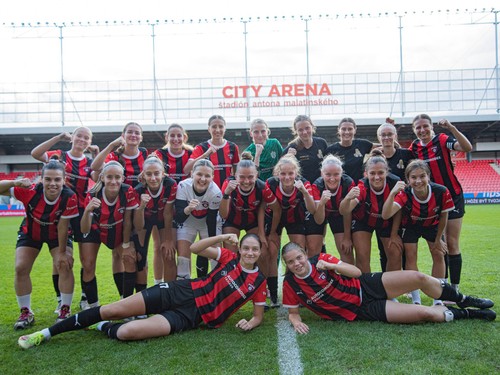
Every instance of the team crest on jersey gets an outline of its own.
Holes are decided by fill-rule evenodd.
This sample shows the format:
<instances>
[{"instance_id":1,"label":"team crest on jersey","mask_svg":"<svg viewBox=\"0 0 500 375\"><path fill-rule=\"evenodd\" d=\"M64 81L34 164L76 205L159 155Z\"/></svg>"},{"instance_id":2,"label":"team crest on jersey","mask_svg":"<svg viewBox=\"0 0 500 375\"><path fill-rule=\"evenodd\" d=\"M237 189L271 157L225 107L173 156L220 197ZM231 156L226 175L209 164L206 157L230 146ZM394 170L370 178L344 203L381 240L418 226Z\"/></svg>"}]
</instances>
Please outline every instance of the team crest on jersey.
<instances>
[{"instance_id":1,"label":"team crest on jersey","mask_svg":"<svg viewBox=\"0 0 500 375\"><path fill-rule=\"evenodd\" d=\"M260 205L261 201L255 201L251 204L256 207Z\"/></svg>"},{"instance_id":2,"label":"team crest on jersey","mask_svg":"<svg viewBox=\"0 0 500 375\"><path fill-rule=\"evenodd\" d=\"M355 157L363 157L363 156L358 148L356 148L354 154Z\"/></svg>"},{"instance_id":3,"label":"team crest on jersey","mask_svg":"<svg viewBox=\"0 0 500 375\"><path fill-rule=\"evenodd\" d=\"M270 154L270 155L272 159L276 159L277 157L277 153L274 151L273 150Z\"/></svg>"},{"instance_id":4,"label":"team crest on jersey","mask_svg":"<svg viewBox=\"0 0 500 375\"><path fill-rule=\"evenodd\" d=\"M255 291L255 286L252 284L248 284L248 289L251 293L254 289Z\"/></svg>"},{"instance_id":5,"label":"team crest on jersey","mask_svg":"<svg viewBox=\"0 0 500 375\"><path fill-rule=\"evenodd\" d=\"M319 159L323 159L323 155L322 150L318 150L317 156Z\"/></svg>"},{"instance_id":6,"label":"team crest on jersey","mask_svg":"<svg viewBox=\"0 0 500 375\"><path fill-rule=\"evenodd\" d=\"M55 210L55 215L56 217L61 215L62 214L62 210L57 210L56 212Z\"/></svg>"},{"instance_id":7,"label":"team crest on jersey","mask_svg":"<svg viewBox=\"0 0 500 375\"><path fill-rule=\"evenodd\" d=\"M124 207L120 207L118 210L119 213L123 215L125 211L125 208Z\"/></svg>"},{"instance_id":8,"label":"team crest on jersey","mask_svg":"<svg viewBox=\"0 0 500 375\"><path fill-rule=\"evenodd\" d=\"M326 280L326 274L324 272L320 272L319 274L319 278L323 280Z\"/></svg>"},{"instance_id":9,"label":"team crest on jersey","mask_svg":"<svg viewBox=\"0 0 500 375\"><path fill-rule=\"evenodd\" d=\"M205 201L202 201L201 204L204 209L207 209L209 206L209 202Z\"/></svg>"},{"instance_id":10,"label":"team crest on jersey","mask_svg":"<svg viewBox=\"0 0 500 375\"><path fill-rule=\"evenodd\" d=\"M222 270L221 273L222 276L226 276L227 275L227 271L226 270Z\"/></svg>"},{"instance_id":11,"label":"team crest on jersey","mask_svg":"<svg viewBox=\"0 0 500 375\"><path fill-rule=\"evenodd\" d=\"M309 299L305 302L309 305L311 305L313 303L312 300Z\"/></svg>"},{"instance_id":12,"label":"team crest on jersey","mask_svg":"<svg viewBox=\"0 0 500 375\"><path fill-rule=\"evenodd\" d=\"M228 158L232 160L233 158L233 153L228 153Z\"/></svg>"},{"instance_id":13,"label":"team crest on jersey","mask_svg":"<svg viewBox=\"0 0 500 375\"><path fill-rule=\"evenodd\" d=\"M405 169L404 163L402 159L400 159L397 165L397 168L400 169Z\"/></svg>"},{"instance_id":14,"label":"team crest on jersey","mask_svg":"<svg viewBox=\"0 0 500 375\"><path fill-rule=\"evenodd\" d=\"M436 206L433 210L436 214L440 209L440 206Z\"/></svg>"},{"instance_id":15,"label":"team crest on jersey","mask_svg":"<svg viewBox=\"0 0 500 375\"><path fill-rule=\"evenodd\" d=\"M91 168L87 166L88 167L84 167L83 170L87 175L91 170Z\"/></svg>"},{"instance_id":16,"label":"team crest on jersey","mask_svg":"<svg viewBox=\"0 0 500 375\"><path fill-rule=\"evenodd\" d=\"M432 146L434 147L431 147L432 152L435 153L437 152L437 146Z\"/></svg>"}]
</instances>

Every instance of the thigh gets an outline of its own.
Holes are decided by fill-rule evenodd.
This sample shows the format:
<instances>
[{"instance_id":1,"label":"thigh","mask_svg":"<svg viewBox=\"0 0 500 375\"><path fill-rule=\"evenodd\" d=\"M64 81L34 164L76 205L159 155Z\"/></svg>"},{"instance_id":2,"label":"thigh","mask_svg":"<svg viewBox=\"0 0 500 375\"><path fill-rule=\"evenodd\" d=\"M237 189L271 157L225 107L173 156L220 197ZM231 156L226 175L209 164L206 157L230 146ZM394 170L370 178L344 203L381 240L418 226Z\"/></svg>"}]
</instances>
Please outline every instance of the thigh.
<instances>
[{"instance_id":1,"label":"thigh","mask_svg":"<svg viewBox=\"0 0 500 375\"><path fill-rule=\"evenodd\" d=\"M171 326L169 321L162 315L154 315L146 319L139 319L126 323L119 328L117 334L118 339L123 340L141 340L149 338L168 336L171 332Z\"/></svg>"},{"instance_id":2,"label":"thigh","mask_svg":"<svg viewBox=\"0 0 500 375\"><path fill-rule=\"evenodd\" d=\"M36 248L26 246L16 247L15 266L16 270L21 269L28 270L26 271L30 272L34 263L40 252L40 250Z\"/></svg>"},{"instance_id":3,"label":"thigh","mask_svg":"<svg viewBox=\"0 0 500 375\"><path fill-rule=\"evenodd\" d=\"M448 220L446 230L446 240L448 248L449 255L455 255L460 253L459 242L460 235L462 226L463 218L458 218L456 219Z\"/></svg>"}]
</instances>

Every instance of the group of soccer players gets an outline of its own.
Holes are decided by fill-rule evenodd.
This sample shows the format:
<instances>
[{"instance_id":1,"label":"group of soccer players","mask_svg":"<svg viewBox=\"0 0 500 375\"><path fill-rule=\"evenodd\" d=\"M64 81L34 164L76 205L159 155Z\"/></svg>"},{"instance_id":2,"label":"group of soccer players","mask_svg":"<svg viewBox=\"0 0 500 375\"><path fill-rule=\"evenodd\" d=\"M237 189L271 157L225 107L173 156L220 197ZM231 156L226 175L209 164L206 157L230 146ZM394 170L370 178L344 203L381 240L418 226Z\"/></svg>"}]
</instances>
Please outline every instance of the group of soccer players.
<instances>
[{"instance_id":1,"label":"group of soccer players","mask_svg":"<svg viewBox=\"0 0 500 375\"><path fill-rule=\"evenodd\" d=\"M142 128L136 123L127 123L121 135L102 150L92 144L92 132L85 126L52 138L33 149L32 156L44 163L40 184L32 185L28 180L0 181L0 194L11 195L25 203L26 216L20 229L16 251L16 294L21 314L14 327L21 330L32 325L30 270L43 244L47 243L54 260L53 284L59 299L57 324L49 329L19 338L19 345L29 348L59 333L75 329L70 307L73 299L72 239L79 243L82 295L79 308L86 311L78 314L78 326L88 326L107 319L134 318L129 324L99 324L110 337L126 340L166 335L198 326L201 322L217 327L250 298L255 304L253 319L239 321L237 326L245 331L259 325L264 309L278 306L278 257L284 227L291 242L281 250L287 270L283 291L283 305L289 309L290 320L297 332L306 334L308 327L301 321L298 307L305 306L327 319L340 320L366 319L393 322L442 321L463 318L495 319L492 301L464 296L458 291L461 269L459 238L464 208L463 192L453 172L451 150L468 152L473 148L465 136L445 119L438 124L453 135L435 134L430 116L420 114L412 121L416 139L408 150L397 143L396 128L390 118L376 131L380 144L357 138L355 120L343 118L338 127L339 142L329 146L323 138L315 136L316 128L308 115L296 116L292 127L295 137L284 150L277 139L270 138L270 127L260 118L250 124L252 143L241 155L236 144L225 138L226 121L216 114L207 121L210 139L191 148L186 132L180 124L170 124L165 135L166 145L149 155L142 143ZM97 254L102 243L112 251L113 276L121 301L100 307L95 273ZM426 238L433 260L432 278L417 272L417 244L420 237ZM369 280L372 232L376 232L383 272ZM154 287L147 289L147 255L151 236L154 250ZM324 241L327 224L333 234L340 259L326 253ZM421 305L419 289L433 298L436 309ZM395 297L411 291L413 304L398 304ZM60 141L71 141L70 151L51 150ZM191 253L196 254L197 279L191 279ZM458 303L458 308L443 306L443 301ZM226 286L236 290L237 298L228 293ZM239 242L242 230L248 235ZM447 283L448 267L451 285Z\"/></svg>"}]
</instances>

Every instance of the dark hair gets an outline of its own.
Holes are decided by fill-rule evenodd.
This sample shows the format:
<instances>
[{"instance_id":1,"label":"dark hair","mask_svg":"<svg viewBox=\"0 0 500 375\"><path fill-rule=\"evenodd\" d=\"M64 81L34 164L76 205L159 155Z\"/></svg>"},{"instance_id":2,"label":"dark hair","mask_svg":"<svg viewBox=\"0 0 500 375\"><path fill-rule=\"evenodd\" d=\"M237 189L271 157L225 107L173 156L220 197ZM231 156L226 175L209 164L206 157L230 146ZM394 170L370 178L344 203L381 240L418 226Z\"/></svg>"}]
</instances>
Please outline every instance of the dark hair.
<instances>
[{"instance_id":1,"label":"dark hair","mask_svg":"<svg viewBox=\"0 0 500 375\"><path fill-rule=\"evenodd\" d=\"M242 244L245 240L249 238L253 238L258 241L260 249L261 247L262 249L262 243L258 235L251 233L247 233L240 239L239 243Z\"/></svg>"},{"instance_id":2,"label":"dark hair","mask_svg":"<svg viewBox=\"0 0 500 375\"><path fill-rule=\"evenodd\" d=\"M41 175L43 178L45 171L50 170L60 170L62 173L64 178L65 174L65 164L59 160L59 156L53 155L50 159L43 167L41 171Z\"/></svg>"},{"instance_id":3,"label":"dark hair","mask_svg":"<svg viewBox=\"0 0 500 375\"><path fill-rule=\"evenodd\" d=\"M214 120L218 119L223 121L225 126L226 124L226 122L223 116L219 115L213 115L209 118L208 122L208 126L210 126L211 122Z\"/></svg>"},{"instance_id":4,"label":"dark hair","mask_svg":"<svg viewBox=\"0 0 500 375\"><path fill-rule=\"evenodd\" d=\"M292 132L295 137L292 141L289 142L289 145L295 144L298 150L300 150L304 148L304 147L303 143L298 135L296 128L297 123L302 122L302 121L309 122L313 130L313 134L317 133L316 132L316 127L309 116L305 115L298 115L294 120L292 126Z\"/></svg>"},{"instance_id":5,"label":"dark hair","mask_svg":"<svg viewBox=\"0 0 500 375\"><path fill-rule=\"evenodd\" d=\"M341 119L338 125L338 128L340 128L342 124L343 123L345 122L352 123L355 129L357 127L356 123L353 118L348 117L344 117L346 118Z\"/></svg>"},{"instance_id":6,"label":"dark hair","mask_svg":"<svg viewBox=\"0 0 500 375\"><path fill-rule=\"evenodd\" d=\"M365 163L365 171L371 166L378 163L382 163L385 164L387 171L388 169L388 165L387 160L385 156L382 151L383 150L377 149L373 149L375 150L372 150L366 162Z\"/></svg>"},{"instance_id":7,"label":"dark hair","mask_svg":"<svg viewBox=\"0 0 500 375\"><path fill-rule=\"evenodd\" d=\"M412 126L414 126L414 124L417 120L424 119L429 121L432 126L432 120L430 116L426 114L420 114L416 116L415 116L412 121Z\"/></svg>"},{"instance_id":8,"label":"dark hair","mask_svg":"<svg viewBox=\"0 0 500 375\"><path fill-rule=\"evenodd\" d=\"M431 172L429 167L427 163L423 160L419 159L415 159L411 161L410 161L405 170L405 176L408 182L410 173L417 169L423 169L425 172L429 177L431 176Z\"/></svg>"}]
</instances>

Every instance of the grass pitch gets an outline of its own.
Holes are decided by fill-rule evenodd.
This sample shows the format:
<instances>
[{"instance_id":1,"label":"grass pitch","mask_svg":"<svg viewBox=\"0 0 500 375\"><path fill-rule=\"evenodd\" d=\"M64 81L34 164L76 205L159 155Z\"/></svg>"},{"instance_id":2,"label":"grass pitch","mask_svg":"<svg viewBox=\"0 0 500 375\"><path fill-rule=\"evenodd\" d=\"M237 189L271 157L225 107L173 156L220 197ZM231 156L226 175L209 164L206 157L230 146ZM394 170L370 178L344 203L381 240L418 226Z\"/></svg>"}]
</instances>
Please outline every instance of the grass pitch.
<instances>
[{"instance_id":1,"label":"grass pitch","mask_svg":"<svg viewBox=\"0 0 500 375\"><path fill-rule=\"evenodd\" d=\"M53 324L56 316L53 312L56 304L51 279L51 258L46 248L43 249L32 270L33 291L32 306L36 315L36 325L25 331L13 331L13 324L19 315L13 286L16 234L21 218L0 218L0 286L0 374L50 374L111 374L120 373L195 374L280 374L277 325L287 315L275 310L266 313L263 325L252 332L243 333L234 328L237 320L251 317L252 306L246 306L237 313L221 328L216 330L200 329L162 338L136 342L119 342L107 339L101 332L76 331L54 337L49 343L27 351L18 348L17 339L23 332L30 333ZM427 374L456 373L479 374L500 372L500 340L498 322L460 321L446 324L396 325L365 322L344 323L323 321L307 311L301 311L303 319L312 329L308 335L296 337L301 361L305 374L332 373L404 373ZM464 263L461 288L465 293L488 297L498 303L496 309L500 314L500 256L497 249L500 238L500 205L485 206L467 206L461 240ZM117 293L111 276L111 253L103 246L97 260L97 273L101 303L116 301ZM420 243L419 266L423 272L430 272L430 257L426 244ZM380 270L377 251L374 244L372 256L372 271ZM329 252L336 254L331 234L327 239ZM80 287L76 285L73 310L77 311L77 303ZM75 249L75 274L78 281L79 259ZM423 298L423 304L431 304L430 298ZM401 302L409 302L401 296Z\"/></svg>"}]
</instances>

